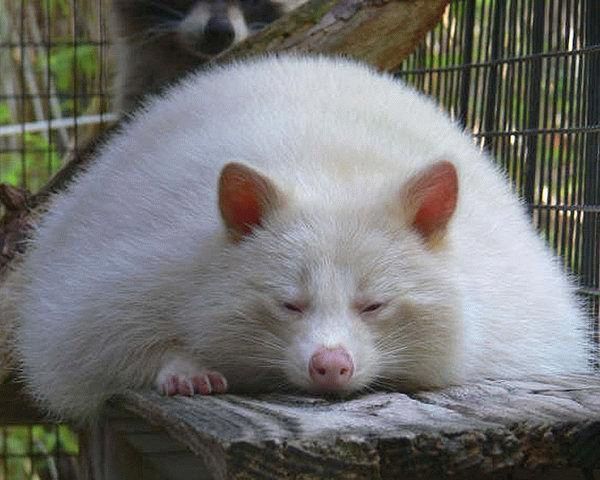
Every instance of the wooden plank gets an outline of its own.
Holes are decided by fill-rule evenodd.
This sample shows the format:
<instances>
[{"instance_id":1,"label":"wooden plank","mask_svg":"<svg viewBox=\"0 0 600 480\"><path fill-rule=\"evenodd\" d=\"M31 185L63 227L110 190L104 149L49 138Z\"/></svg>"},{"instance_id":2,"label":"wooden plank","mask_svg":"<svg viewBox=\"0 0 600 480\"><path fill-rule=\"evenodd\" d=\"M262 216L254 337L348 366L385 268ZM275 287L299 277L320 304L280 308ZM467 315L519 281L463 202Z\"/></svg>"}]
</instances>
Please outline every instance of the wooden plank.
<instances>
[{"instance_id":1,"label":"wooden plank","mask_svg":"<svg viewBox=\"0 0 600 480\"><path fill-rule=\"evenodd\" d=\"M499 474L515 468L530 472L550 467L594 470L600 468L600 378L596 376L573 375L514 381L489 381L418 394L376 393L338 400L304 396L270 395L251 397L234 395L165 398L154 392L131 392L114 400L114 404L160 427L203 459L216 478L290 478L301 474L303 478L410 478L414 476L438 478L445 475Z\"/></svg>"},{"instance_id":2,"label":"wooden plank","mask_svg":"<svg viewBox=\"0 0 600 480\"><path fill-rule=\"evenodd\" d=\"M203 479L211 479L201 459L194 455L188 448L168 436L165 431L150 425L142 419L121 410L107 409L102 418L86 431L83 436L82 455L84 470L84 477L88 480L126 480Z\"/></svg>"},{"instance_id":3,"label":"wooden plank","mask_svg":"<svg viewBox=\"0 0 600 480\"><path fill-rule=\"evenodd\" d=\"M198 458L193 456L189 453L166 454L156 455L144 455L144 465L156 473L161 480L210 480L213 478L205 469L203 464ZM129 480L122 477L117 480ZM140 479L132 477L131 480L138 480ZM143 480L147 480L144 475Z\"/></svg>"},{"instance_id":4,"label":"wooden plank","mask_svg":"<svg viewBox=\"0 0 600 480\"><path fill-rule=\"evenodd\" d=\"M89 447L85 453L85 458L90 467L86 473L86 479L91 480L113 480L142 479L146 475L142 454L129 444L123 434L114 430L108 421L94 426L89 437Z\"/></svg>"}]
</instances>

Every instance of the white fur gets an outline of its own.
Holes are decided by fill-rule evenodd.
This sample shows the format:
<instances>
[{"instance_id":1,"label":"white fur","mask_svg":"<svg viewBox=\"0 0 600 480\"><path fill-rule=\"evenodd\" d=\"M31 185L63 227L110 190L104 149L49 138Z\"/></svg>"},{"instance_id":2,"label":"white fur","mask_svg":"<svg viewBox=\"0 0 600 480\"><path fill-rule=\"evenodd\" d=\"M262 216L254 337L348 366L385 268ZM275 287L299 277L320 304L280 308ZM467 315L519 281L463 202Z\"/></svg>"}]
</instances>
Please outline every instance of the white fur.
<instances>
[{"instance_id":1,"label":"white fur","mask_svg":"<svg viewBox=\"0 0 600 480\"><path fill-rule=\"evenodd\" d=\"M304 4L308 0L273 0L273 3L278 4L279 4L283 11L287 13L288 13L295 9Z\"/></svg>"},{"instance_id":2,"label":"white fur","mask_svg":"<svg viewBox=\"0 0 600 480\"><path fill-rule=\"evenodd\" d=\"M228 8L228 17L230 20L234 29L235 35L235 43L240 42L246 39L249 35L249 31L242 11L238 5L233 5Z\"/></svg>"},{"instance_id":3,"label":"white fur","mask_svg":"<svg viewBox=\"0 0 600 480\"><path fill-rule=\"evenodd\" d=\"M202 31L210 19L212 13L209 3L201 1L194 5L184 18L182 19L177 28L178 33L183 35L190 34L194 34L199 31Z\"/></svg>"},{"instance_id":4,"label":"white fur","mask_svg":"<svg viewBox=\"0 0 600 480\"><path fill-rule=\"evenodd\" d=\"M585 324L569 284L527 220L504 178L432 102L386 75L345 60L282 57L231 65L192 77L151 104L103 149L103 153L66 193L56 198L39 230L21 271L27 281L18 299L21 326L17 335L23 374L32 391L56 413L75 418L90 418L108 396L126 389L150 386L173 352L186 352L195 363L224 373L233 391L268 390L284 385L309 387L307 361L318 346L343 345L354 358L355 370L350 389L380 383L401 388L427 388L486 377L507 377L586 370ZM458 207L441 248L431 248L394 212L401 188L410 177L438 160L450 160L458 169L460 188ZM235 160L262 172L286 195L286 206L274 212L254 234L236 245L227 240L217 207L216 184L222 166ZM386 302L379 312L363 316L351 308L356 299ZM309 305L305 313L287 312L281 304L299 299Z\"/></svg>"}]
</instances>

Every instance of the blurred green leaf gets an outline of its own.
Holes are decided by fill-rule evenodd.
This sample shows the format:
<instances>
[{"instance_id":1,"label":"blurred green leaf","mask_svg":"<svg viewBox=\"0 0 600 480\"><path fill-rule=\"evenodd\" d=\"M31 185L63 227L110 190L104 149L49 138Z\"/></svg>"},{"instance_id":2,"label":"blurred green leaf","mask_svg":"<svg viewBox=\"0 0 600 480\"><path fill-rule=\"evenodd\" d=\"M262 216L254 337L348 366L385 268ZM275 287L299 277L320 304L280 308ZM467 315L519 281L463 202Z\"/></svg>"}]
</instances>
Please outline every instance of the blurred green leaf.
<instances>
[{"instance_id":1,"label":"blurred green leaf","mask_svg":"<svg viewBox=\"0 0 600 480\"><path fill-rule=\"evenodd\" d=\"M51 53L49 61L51 70L54 76L57 88L65 93L69 93L73 87L74 74L76 71L78 76L89 77L94 77L97 73L98 64L97 57L97 47L89 45L78 45L77 47L69 46L55 47ZM42 58L38 66L39 69L46 69L46 60Z\"/></svg>"},{"instance_id":2,"label":"blurred green leaf","mask_svg":"<svg viewBox=\"0 0 600 480\"><path fill-rule=\"evenodd\" d=\"M54 453L57 441L56 440L56 427L53 425L40 425L32 427L33 447L33 452L41 454L50 454Z\"/></svg>"},{"instance_id":3,"label":"blurred green leaf","mask_svg":"<svg viewBox=\"0 0 600 480\"><path fill-rule=\"evenodd\" d=\"M6 102L2 102L1 104L0 102L0 124L9 124L13 121L11 113L7 103Z\"/></svg>"},{"instance_id":4,"label":"blurred green leaf","mask_svg":"<svg viewBox=\"0 0 600 480\"><path fill-rule=\"evenodd\" d=\"M78 455L79 451L79 444L77 434L66 425L60 425L58 428L61 450L65 453L71 455Z\"/></svg>"},{"instance_id":5,"label":"blurred green leaf","mask_svg":"<svg viewBox=\"0 0 600 480\"><path fill-rule=\"evenodd\" d=\"M28 480L29 476L29 472L31 472L31 461L26 458L10 458L6 460L8 468L8 480Z\"/></svg>"},{"instance_id":6,"label":"blurred green leaf","mask_svg":"<svg viewBox=\"0 0 600 480\"><path fill-rule=\"evenodd\" d=\"M7 427L6 432L7 436L6 440L7 452L10 455L23 455L29 453L30 439L28 428L23 426L17 426L13 427Z\"/></svg>"}]
</instances>

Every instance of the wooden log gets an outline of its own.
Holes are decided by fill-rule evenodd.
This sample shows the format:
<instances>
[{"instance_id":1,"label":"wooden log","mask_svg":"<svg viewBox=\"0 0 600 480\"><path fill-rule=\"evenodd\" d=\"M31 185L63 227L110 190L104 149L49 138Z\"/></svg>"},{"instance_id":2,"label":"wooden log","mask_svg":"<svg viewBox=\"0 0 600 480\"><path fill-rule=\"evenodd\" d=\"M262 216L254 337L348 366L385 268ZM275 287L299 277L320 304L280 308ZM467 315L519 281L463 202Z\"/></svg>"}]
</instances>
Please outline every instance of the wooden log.
<instances>
[{"instance_id":1,"label":"wooden log","mask_svg":"<svg viewBox=\"0 0 600 480\"><path fill-rule=\"evenodd\" d=\"M501 380L453 387L438 391L409 394L380 392L339 400L289 395L185 397L165 397L153 392L132 392L112 400L112 406L131 413L164 430L200 458L210 473L209 478L300 478L307 479L328 478L443 478L448 475L460 478L505 474L509 472L526 472L521 478L532 478L536 472L543 476L546 469L575 469L576 474L600 469L600 378L592 375L571 375L511 381Z\"/></svg>"},{"instance_id":2,"label":"wooden log","mask_svg":"<svg viewBox=\"0 0 600 480\"><path fill-rule=\"evenodd\" d=\"M222 56L218 60L229 60L233 57L254 55L266 52L286 52L291 50L298 51L347 55L364 61L384 70L395 69L412 52L428 31L436 25L450 0L312 0L275 24L252 37L250 41L242 43Z\"/></svg>"}]
</instances>

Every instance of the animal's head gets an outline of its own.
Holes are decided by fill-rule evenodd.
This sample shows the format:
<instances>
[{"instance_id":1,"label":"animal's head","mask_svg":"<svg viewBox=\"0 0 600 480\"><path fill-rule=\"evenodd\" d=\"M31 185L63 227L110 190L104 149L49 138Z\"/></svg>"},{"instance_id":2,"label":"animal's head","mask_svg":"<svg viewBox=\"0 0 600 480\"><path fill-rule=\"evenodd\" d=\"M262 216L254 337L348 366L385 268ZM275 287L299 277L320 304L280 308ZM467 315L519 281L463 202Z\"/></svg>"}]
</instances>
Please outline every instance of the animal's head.
<instances>
[{"instance_id":1,"label":"animal's head","mask_svg":"<svg viewBox=\"0 0 600 480\"><path fill-rule=\"evenodd\" d=\"M231 242L228 251L236 279L242 286L235 300L237 315L252 317L257 333L254 341L264 351L255 358L263 358L268 367L280 368L287 382L308 391L323 392L348 392L379 384L409 388L442 385L453 379L459 333L460 305L452 269L451 250L445 238L458 200L458 179L454 166L448 162L439 162L417 173L366 204L352 200L346 205L299 202L286 193L286 185L278 185L265 175L242 164L228 164L221 172L219 188L219 208Z\"/></svg>"},{"instance_id":2,"label":"animal's head","mask_svg":"<svg viewBox=\"0 0 600 480\"><path fill-rule=\"evenodd\" d=\"M286 12L294 8L305 0L127 0L115 0L115 5L126 23L125 29L134 32L141 42L168 35L174 36L177 42L187 51L203 59L207 59L224 51L253 33L263 28Z\"/></svg>"}]
</instances>

